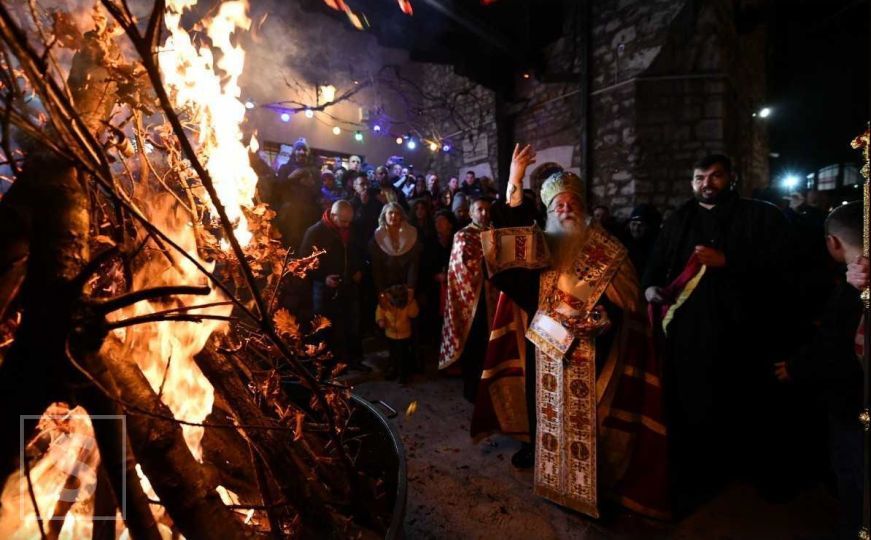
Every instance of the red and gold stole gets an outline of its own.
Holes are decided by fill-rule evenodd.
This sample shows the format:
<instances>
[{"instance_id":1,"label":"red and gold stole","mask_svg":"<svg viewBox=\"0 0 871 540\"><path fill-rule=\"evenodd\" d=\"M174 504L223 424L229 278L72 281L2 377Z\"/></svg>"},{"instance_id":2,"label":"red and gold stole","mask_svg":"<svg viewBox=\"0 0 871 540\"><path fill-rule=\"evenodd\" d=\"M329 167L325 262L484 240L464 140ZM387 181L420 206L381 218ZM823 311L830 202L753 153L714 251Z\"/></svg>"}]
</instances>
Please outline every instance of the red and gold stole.
<instances>
[{"instance_id":1,"label":"red and gold stole","mask_svg":"<svg viewBox=\"0 0 871 540\"><path fill-rule=\"evenodd\" d=\"M492 314L495 309L496 293L490 282L484 279L484 264L481 237L482 230L470 225L457 232L454 238L449 264L447 289L442 337L439 361L439 369L445 369L460 358L471 328L482 291L487 295L488 325L492 320Z\"/></svg>"},{"instance_id":2,"label":"red and gold stole","mask_svg":"<svg viewBox=\"0 0 871 540\"><path fill-rule=\"evenodd\" d=\"M478 441L495 432L499 432L524 442L530 442L525 386L526 349L523 336L526 326L525 313L505 294L500 292L486 354L470 428L473 439Z\"/></svg>"},{"instance_id":3,"label":"red and gold stole","mask_svg":"<svg viewBox=\"0 0 871 540\"><path fill-rule=\"evenodd\" d=\"M576 341L565 358L553 358L536 348L536 413L537 423L534 492L559 504L598 518L597 457L597 390L595 333L576 332ZM577 258L573 270L578 283L572 290L573 302L571 308L583 316L591 313L627 255L626 249L617 241L596 227L590 227L588 238ZM554 311L545 314L560 321L559 309L554 303L554 297L560 298L557 287L559 272L550 269L541 275L539 308L553 305Z\"/></svg>"}]
</instances>

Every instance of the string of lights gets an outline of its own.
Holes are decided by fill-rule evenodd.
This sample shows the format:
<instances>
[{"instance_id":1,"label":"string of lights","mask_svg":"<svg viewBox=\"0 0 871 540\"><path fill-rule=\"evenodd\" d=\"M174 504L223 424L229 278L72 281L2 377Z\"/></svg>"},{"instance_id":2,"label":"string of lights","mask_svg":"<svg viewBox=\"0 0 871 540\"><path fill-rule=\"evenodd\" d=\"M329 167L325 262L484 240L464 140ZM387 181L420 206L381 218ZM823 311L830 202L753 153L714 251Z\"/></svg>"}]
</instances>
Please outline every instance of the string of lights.
<instances>
[{"instance_id":1,"label":"string of lights","mask_svg":"<svg viewBox=\"0 0 871 540\"><path fill-rule=\"evenodd\" d=\"M409 150L414 150L423 145L432 152L450 153L454 148L451 142L447 139L442 139L434 135L428 138L412 132L397 133L385 128L382 124L376 121L368 124L343 120L322 111L315 111L310 108L304 108L303 115L308 119L313 119L331 129L333 135L340 136L344 132L350 133L356 142L362 143L365 139L364 132L367 132L377 137L393 138L397 145L403 145ZM250 99L245 102L246 109L250 111L258 108L271 110L277 113L282 122L288 123L300 111L294 110L292 111L283 106L272 104L258 105ZM330 121L324 120L322 116L330 117Z\"/></svg>"}]
</instances>

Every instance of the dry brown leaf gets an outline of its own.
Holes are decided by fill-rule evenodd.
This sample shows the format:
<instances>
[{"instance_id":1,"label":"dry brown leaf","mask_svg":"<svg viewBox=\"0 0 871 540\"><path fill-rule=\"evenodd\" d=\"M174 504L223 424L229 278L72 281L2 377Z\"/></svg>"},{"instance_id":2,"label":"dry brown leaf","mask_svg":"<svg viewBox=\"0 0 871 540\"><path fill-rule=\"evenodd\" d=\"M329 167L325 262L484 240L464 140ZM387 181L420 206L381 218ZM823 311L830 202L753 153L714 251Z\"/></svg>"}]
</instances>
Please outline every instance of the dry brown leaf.
<instances>
[{"instance_id":1,"label":"dry brown leaf","mask_svg":"<svg viewBox=\"0 0 871 540\"><path fill-rule=\"evenodd\" d=\"M323 330L327 329L331 327L331 321L327 318L321 315L315 315L311 321L312 333L316 333Z\"/></svg>"},{"instance_id":2,"label":"dry brown leaf","mask_svg":"<svg viewBox=\"0 0 871 540\"><path fill-rule=\"evenodd\" d=\"M77 48L81 43L83 39L82 34L71 15L66 12L57 10L51 13L52 21L52 31L55 37L64 47L71 48Z\"/></svg>"},{"instance_id":3,"label":"dry brown leaf","mask_svg":"<svg viewBox=\"0 0 871 540\"><path fill-rule=\"evenodd\" d=\"M294 337L299 337L299 325L295 317L285 308L282 308L277 310L273 316L273 322L279 334Z\"/></svg>"},{"instance_id":4,"label":"dry brown leaf","mask_svg":"<svg viewBox=\"0 0 871 540\"><path fill-rule=\"evenodd\" d=\"M347 368L347 364L339 362L332 370L331 373L331 378L334 378L338 376L343 373L346 369Z\"/></svg>"}]
</instances>

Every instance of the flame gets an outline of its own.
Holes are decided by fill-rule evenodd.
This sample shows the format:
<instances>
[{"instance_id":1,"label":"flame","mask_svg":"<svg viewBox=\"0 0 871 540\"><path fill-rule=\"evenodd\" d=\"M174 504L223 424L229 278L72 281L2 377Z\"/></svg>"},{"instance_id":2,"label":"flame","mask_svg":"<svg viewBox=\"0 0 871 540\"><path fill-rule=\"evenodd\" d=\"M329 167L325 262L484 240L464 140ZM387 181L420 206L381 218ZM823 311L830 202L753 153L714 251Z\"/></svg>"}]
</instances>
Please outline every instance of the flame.
<instances>
[{"instance_id":1,"label":"flame","mask_svg":"<svg viewBox=\"0 0 871 540\"><path fill-rule=\"evenodd\" d=\"M240 126L246 114L238 81L244 67L244 50L232 42L235 31L251 27L245 0L224 1L214 18L204 23L212 47L195 47L188 33L179 26L182 13L196 4L196 0L168 0L164 20L169 33L160 55L161 72L176 108L185 110L197 127L197 156L203 161L242 246L252 239L242 207L252 207L257 177L250 165ZM106 339L102 350L134 359L154 391L159 394L176 419L199 424L211 413L215 390L193 360L213 333L227 329L227 321L205 320L201 323L163 321L116 329ZM30 471L40 515L44 518L52 516L60 499L72 503L60 528L59 538L84 538L91 537L94 495L99 457L90 420L85 410L49 407L37 431L36 440L51 440L45 451L33 464ZM25 477L20 470L6 479L0 501L0 538L36 538L40 536ZM166 194L156 194L139 203L150 220L209 271L215 265L198 259L195 230L189 215ZM152 252L133 277L133 291L163 285L203 284L206 279L192 262L174 253L172 263L162 253ZM112 319L120 320L177 307L219 302L227 299L215 288L209 295L181 297L165 301L142 301L116 313ZM184 441L197 461L203 460L203 427L182 425ZM232 308L220 305L188 313L228 316ZM157 497L138 465L142 487L150 497ZM58 410L64 411L63 421L51 423ZM117 520L122 539L130 535ZM171 535L165 524L161 524L161 535ZM153 505L152 510L159 518L163 509ZM76 477L75 490L71 490L71 477ZM251 140L252 151L257 145L256 138ZM214 61L213 50L218 53L218 62Z\"/></svg>"},{"instance_id":2,"label":"flame","mask_svg":"<svg viewBox=\"0 0 871 540\"><path fill-rule=\"evenodd\" d=\"M162 391L161 398L177 419L200 424L211 411L214 399L212 386L192 358L202 349L213 332L227 328L226 321L205 320L200 323L173 321L162 321L114 330L122 356L134 358L155 392ZM133 289L138 290L162 285L193 284L204 284L204 277L191 261L176 255L173 266L161 254L154 254L145 266L134 275ZM191 256L198 257L194 229L187 213L175 204L171 197L162 196L146 211L150 220L164 231ZM183 305L187 306L226 301L224 295L214 287L209 295L180 297L169 303L154 301L139 302L119 312L118 320L145 315ZM202 461L202 427L182 425L185 441L196 459ZM227 316L232 311L228 305L189 312L195 314ZM201 264L211 271L215 264L200 260Z\"/></svg>"},{"instance_id":3,"label":"flame","mask_svg":"<svg viewBox=\"0 0 871 540\"><path fill-rule=\"evenodd\" d=\"M212 46L196 48L190 36L180 25L182 13L197 4L196 0L169 0L166 7L165 24L170 34L165 42L159 57L163 79L177 108L189 111L191 118L198 124L197 151L214 183L218 196L225 208L229 219L235 223L234 232L242 246L249 244L252 236L241 207L252 207L257 177L250 165L247 149L243 143L240 125L244 119L246 108L240 99L241 91L238 81L243 71L245 54L241 46L233 44L233 34L240 29L249 30L251 21L247 14L247 1L233 0L222 3L216 16L205 24ZM215 63L213 49L217 51L220 59Z\"/></svg>"},{"instance_id":4,"label":"flame","mask_svg":"<svg viewBox=\"0 0 871 540\"><path fill-rule=\"evenodd\" d=\"M99 455L93 433L90 417L80 406L71 410L64 404L53 404L45 412L39 422L35 437L28 443L27 454L42 452L37 461L31 465L30 476L40 516L43 520L43 527L47 530L62 520L59 538L87 538L91 537L96 473L99 462ZM8 478L0 497L0 538L40 538L40 533L28 488L28 483L22 467ZM61 501L71 505L64 518L54 514Z\"/></svg>"}]
</instances>

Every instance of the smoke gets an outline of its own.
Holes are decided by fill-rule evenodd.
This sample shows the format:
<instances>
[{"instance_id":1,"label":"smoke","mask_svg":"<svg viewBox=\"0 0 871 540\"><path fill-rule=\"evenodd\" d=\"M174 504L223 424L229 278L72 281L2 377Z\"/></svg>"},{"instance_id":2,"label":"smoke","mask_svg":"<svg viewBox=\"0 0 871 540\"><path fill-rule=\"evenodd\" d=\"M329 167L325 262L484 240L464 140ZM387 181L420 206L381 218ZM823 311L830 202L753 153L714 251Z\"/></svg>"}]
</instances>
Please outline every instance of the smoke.
<instances>
[{"instance_id":1,"label":"smoke","mask_svg":"<svg viewBox=\"0 0 871 540\"><path fill-rule=\"evenodd\" d=\"M406 62L407 54L402 51L380 47L372 33L354 30L346 21L320 13L303 10L299 3L271 0L251 4L252 29L250 33L243 37L246 54L246 67L241 80L243 92L258 103L291 100L314 104L317 85L332 85L337 88L337 95L353 87L355 81L362 82L378 72L383 65Z\"/></svg>"}]
</instances>

